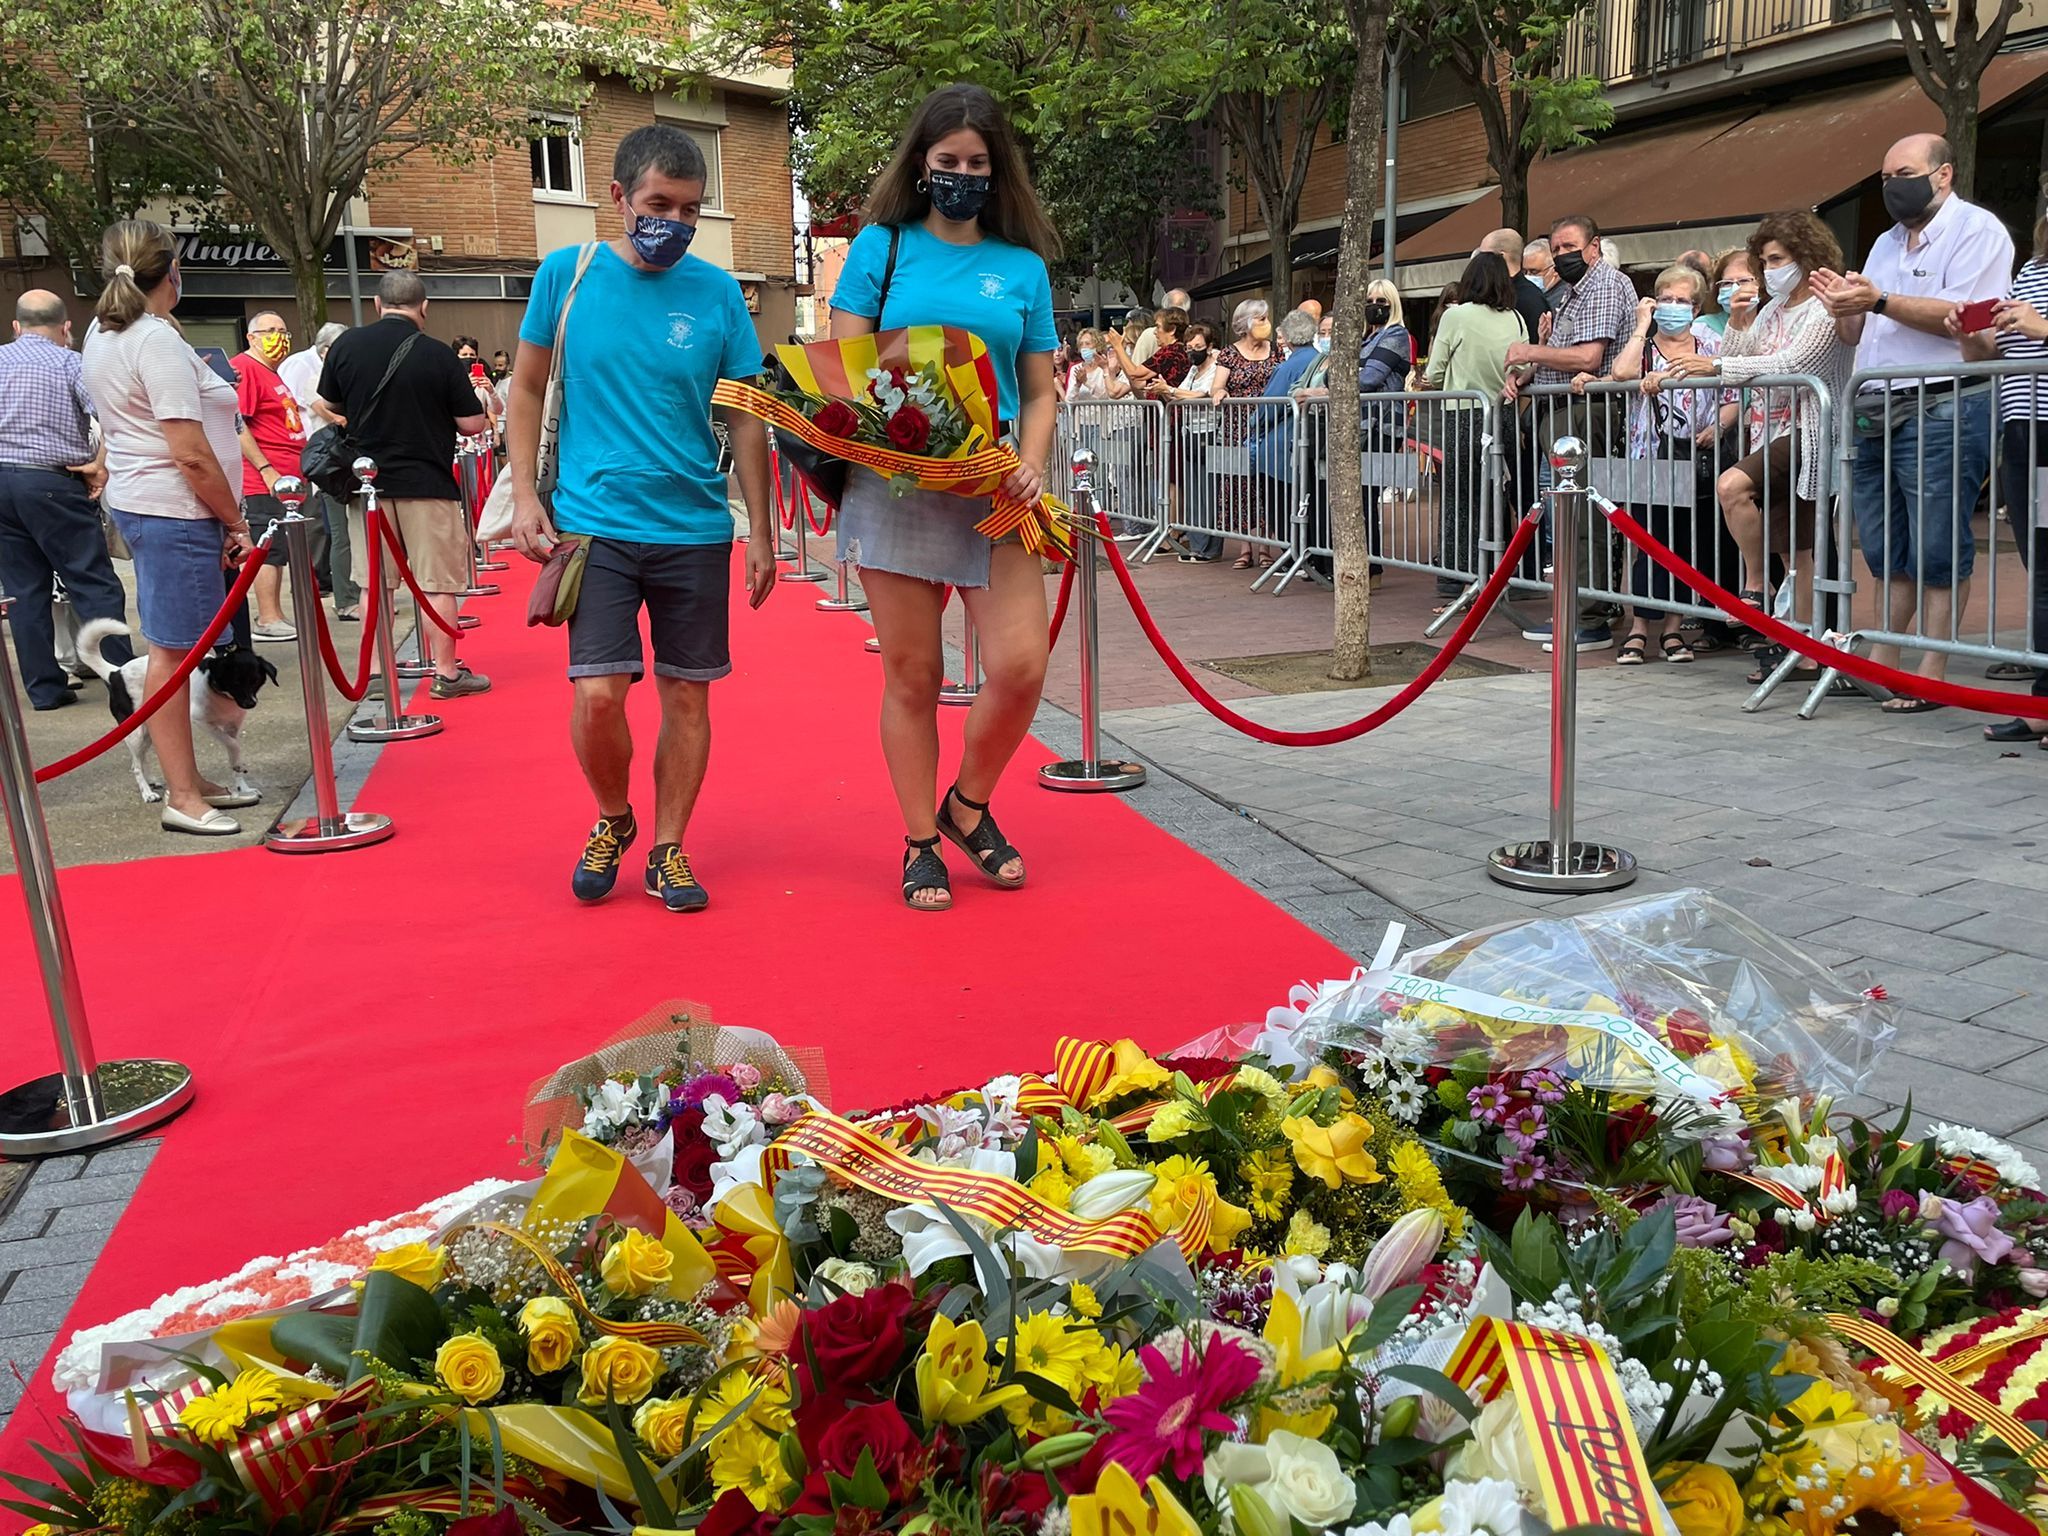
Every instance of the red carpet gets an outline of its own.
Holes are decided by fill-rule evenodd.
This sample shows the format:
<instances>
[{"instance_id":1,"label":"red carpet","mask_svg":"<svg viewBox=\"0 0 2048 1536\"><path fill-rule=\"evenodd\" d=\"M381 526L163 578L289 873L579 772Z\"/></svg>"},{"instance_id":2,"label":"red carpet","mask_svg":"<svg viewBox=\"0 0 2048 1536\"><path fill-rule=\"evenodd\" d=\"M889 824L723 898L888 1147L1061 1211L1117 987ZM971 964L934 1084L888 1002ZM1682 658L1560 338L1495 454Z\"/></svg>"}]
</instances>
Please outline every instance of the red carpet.
<instances>
[{"instance_id":1,"label":"red carpet","mask_svg":"<svg viewBox=\"0 0 2048 1536\"><path fill-rule=\"evenodd\" d=\"M1335 947L1110 796L1053 795L1032 782L1046 750L1028 741L996 803L1007 833L1031 856L1032 884L1012 894L981 882L950 849L958 906L942 917L907 911L896 895L901 830L874 735L880 661L863 651L864 621L813 610L817 587L782 587L759 613L734 603L735 676L714 688L715 752L688 850L714 904L696 917L672 917L637 889L644 832L610 901L590 909L572 902L567 880L594 812L567 742L563 636L523 626L527 569L516 558L465 653L496 682L492 695L435 706L449 722L442 736L387 747L359 802L398 821L398 836L374 849L297 859L257 850L72 869L61 880L100 1055L170 1054L194 1066L200 1096L167 1137L61 1335L231 1270L256 1254L283 1254L488 1175L517 1176L515 1136L528 1084L666 998L692 999L720 1023L750 1025L825 1051L837 1106L855 1110L1047 1063L1057 1034L1128 1035L1164 1049L1215 1026L1261 1017L1296 982L1349 972ZM15 1081L55 1067L16 886L0 893L0 1077ZM26 1438L43 1431L51 1398L40 1366L0 1445L0 1468L34 1468ZM653 690L634 688L635 733L652 744ZM651 768L644 752L635 773L635 805L651 813Z\"/></svg>"}]
</instances>

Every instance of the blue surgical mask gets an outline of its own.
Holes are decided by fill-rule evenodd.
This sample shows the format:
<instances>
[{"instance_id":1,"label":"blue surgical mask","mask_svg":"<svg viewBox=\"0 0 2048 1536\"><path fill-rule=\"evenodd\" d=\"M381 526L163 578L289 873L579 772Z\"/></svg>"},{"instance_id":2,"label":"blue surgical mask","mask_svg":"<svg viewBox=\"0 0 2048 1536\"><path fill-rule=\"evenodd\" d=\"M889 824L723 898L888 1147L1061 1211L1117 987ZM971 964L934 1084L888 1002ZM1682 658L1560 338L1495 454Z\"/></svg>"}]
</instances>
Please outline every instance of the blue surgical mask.
<instances>
[{"instance_id":1,"label":"blue surgical mask","mask_svg":"<svg viewBox=\"0 0 2048 1536\"><path fill-rule=\"evenodd\" d=\"M1079 352L1079 358L1084 363L1092 362L1096 355L1096 349L1089 347L1082 347Z\"/></svg>"},{"instance_id":2,"label":"blue surgical mask","mask_svg":"<svg viewBox=\"0 0 2048 1536\"><path fill-rule=\"evenodd\" d=\"M1695 312L1692 304L1681 301L1662 301L1656 304L1653 313L1654 323L1659 331L1668 335L1676 335L1684 332L1690 328L1695 318Z\"/></svg>"},{"instance_id":3,"label":"blue surgical mask","mask_svg":"<svg viewBox=\"0 0 2048 1536\"><path fill-rule=\"evenodd\" d=\"M696 233L695 226L680 221L647 214L634 213L627 231L628 241L641 260L658 269L668 269L676 265L686 253Z\"/></svg>"},{"instance_id":4,"label":"blue surgical mask","mask_svg":"<svg viewBox=\"0 0 2048 1536\"><path fill-rule=\"evenodd\" d=\"M1717 289L1717 304L1724 312L1730 309L1736 295L1738 284L1731 282L1725 282Z\"/></svg>"},{"instance_id":5,"label":"blue surgical mask","mask_svg":"<svg viewBox=\"0 0 2048 1536\"><path fill-rule=\"evenodd\" d=\"M1326 354L1330 351L1331 339L1328 335L1319 334L1314 338L1313 347L1319 353Z\"/></svg>"}]
</instances>

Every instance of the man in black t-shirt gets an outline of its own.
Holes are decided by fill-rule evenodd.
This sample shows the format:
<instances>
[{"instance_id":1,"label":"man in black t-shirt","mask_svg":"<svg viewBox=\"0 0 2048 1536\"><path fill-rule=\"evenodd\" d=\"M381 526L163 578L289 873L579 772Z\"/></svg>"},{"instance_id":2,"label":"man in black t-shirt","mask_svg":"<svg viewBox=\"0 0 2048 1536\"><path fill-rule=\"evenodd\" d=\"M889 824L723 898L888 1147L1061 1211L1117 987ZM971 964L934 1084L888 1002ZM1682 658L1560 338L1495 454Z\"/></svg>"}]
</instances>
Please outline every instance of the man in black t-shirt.
<instances>
[{"instance_id":1,"label":"man in black t-shirt","mask_svg":"<svg viewBox=\"0 0 2048 1536\"><path fill-rule=\"evenodd\" d=\"M467 534L453 468L456 437L486 432L489 422L468 372L447 344L424 334L427 295L417 273L392 270L379 281L377 322L345 333L328 351L317 390L322 405L346 425L357 449L377 462L379 504L397 533L413 575L436 612L453 626L459 596L469 585ZM454 638L423 618L435 670L431 696L442 700L488 691L491 682L458 662ZM401 582L393 561L386 559L386 587L395 589ZM406 350L380 391L379 386L402 347Z\"/></svg>"}]
</instances>

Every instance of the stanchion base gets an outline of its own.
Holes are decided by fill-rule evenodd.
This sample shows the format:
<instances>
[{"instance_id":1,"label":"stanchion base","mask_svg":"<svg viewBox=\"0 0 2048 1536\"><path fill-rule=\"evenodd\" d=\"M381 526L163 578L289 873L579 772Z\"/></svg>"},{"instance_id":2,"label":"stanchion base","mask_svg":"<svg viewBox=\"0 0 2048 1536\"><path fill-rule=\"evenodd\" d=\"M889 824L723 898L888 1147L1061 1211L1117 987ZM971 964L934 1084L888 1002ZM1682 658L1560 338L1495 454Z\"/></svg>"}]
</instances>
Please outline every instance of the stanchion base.
<instances>
[{"instance_id":1,"label":"stanchion base","mask_svg":"<svg viewBox=\"0 0 2048 1536\"><path fill-rule=\"evenodd\" d=\"M878 637L870 636L864 640L863 647L866 652L873 654L879 654L882 648Z\"/></svg>"},{"instance_id":2,"label":"stanchion base","mask_svg":"<svg viewBox=\"0 0 2048 1536\"><path fill-rule=\"evenodd\" d=\"M397 675L401 681L416 681L430 678L435 674L435 669L431 661L421 661L401 660L396 665Z\"/></svg>"},{"instance_id":3,"label":"stanchion base","mask_svg":"<svg viewBox=\"0 0 2048 1536\"><path fill-rule=\"evenodd\" d=\"M393 719L374 719L352 721L345 732L349 739L358 742L386 742L421 738L440 733L443 727L441 717L434 715L401 715Z\"/></svg>"},{"instance_id":4,"label":"stanchion base","mask_svg":"<svg viewBox=\"0 0 2048 1536\"><path fill-rule=\"evenodd\" d=\"M468 588L462 595L469 598L498 595L502 592L500 586L490 583L479 583Z\"/></svg>"},{"instance_id":5,"label":"stanchion base","mask_svg":"<svg viewBox=\"0 0 2048 1536\"><path fill-rule=\"evenodd\" d=\"M1091 765L1081 760L1071 760L1044 765L1039 770L1040 786L1051 790L1079 792L1125 791L1144 785L1148 773L1143 765L1134 762L1103 759Z\"/></svg>"},{"instance_id":6,"label":"stanchion base","mask_svg":"<svg viewBox=\"0 0 2048 1536\"><path fill-rule=\"evenodd\" d=\"M980 687L970 687L949 683L942 686L938 701L943 705L962 706L970 706L978 696Z\"/></svg>"},{"instance_id":7,"label":"stanchion base","mask_svg":"<svg viewBox=\"0 0 2048 1536\"><path fill-rule=\"evenodd\" d=\"M279 823L263 840L265 848L282 853L316 853L366 847L388 840L395 830L390 818L381 814L350 812L332 820L324 820L317 816Z\"/></svg>"},{"instance_id":8,"label":"stanchion base","mask_svg":"<svg viewBox=\"0 0 2048 1536\"><path fill-rule=\"evenodd\" d=\"M809 570L783 571L778 573L778 580L787 583L806 583L821 584L828 580L828 574L822 570Z\"/></svg>"},{"instance_id":9,"label":"stanchion base","mask_svg":"<svg viewBox=\"0 0 2048 1536\"><path fill-rule=\"evenodd\" d=\"M1621 888L1633 883L1638 873L1636 857L1624 850L1593 843L1573 842L1563 870L1553 870L1549 839L1501 846L1488 855L1487 872L1494 881L1518 889L1567 893L1597 893Z\"/></svg>"},{"instance_id":10,"label":"stanchion base","mask_svg":"<svg viewBox=\"0 0 2048 1536\"><path fill-rule=\"evenodd\" d=\"M850 597L845 599L833 597L818 600L814 605L818 610L832 612L857 612L868 611L870 605L863 599Z\"/></svg>"},{"instance_id":11,"label":"stanchion base","mask_svg":"<svg viewBox=\"0 0 2048 1536\"><path fill-rule=\"evenodd\" d=\"M475 568L480 572L499 572L509 569L508 563L500 560L486 558L478 560Z\"/></svg>"},{"instance_id":12,"label":"stanchion base","mask_svg":"<svg viewBox=\"0 0 2048 1536\"><path fill-rule=\"evenodd\" d=\"M0 1158L41 1157L109 1144L144 1132L173 1117L189 1104L195 1091L190 1069L179 1062L153 1059L103 1061L96 1070L103 1113L100 1119L86 1124L73 1124L66 1104L63 1075L50 1073L0 1095Z\"/></svg>"},{"instance_id":13,"label":"stanchion base","mask_svg":"<svg viewBox=\"0 0 2048 1536\"><path fill-rule=\"evenodd\" d=\"M456 627L460 630L470 630L479 627L482 621L479 616L466 613L459 613L455 619Z\"/></svg>"}]
</instances>

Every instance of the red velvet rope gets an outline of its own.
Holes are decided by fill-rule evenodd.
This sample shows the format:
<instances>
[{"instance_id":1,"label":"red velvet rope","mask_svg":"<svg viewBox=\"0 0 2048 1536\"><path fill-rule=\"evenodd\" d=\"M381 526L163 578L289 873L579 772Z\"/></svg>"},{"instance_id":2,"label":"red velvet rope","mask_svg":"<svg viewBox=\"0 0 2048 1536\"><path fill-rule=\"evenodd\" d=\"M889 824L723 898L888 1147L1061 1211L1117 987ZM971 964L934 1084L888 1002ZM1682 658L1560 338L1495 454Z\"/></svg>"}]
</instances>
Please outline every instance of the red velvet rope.
<instances>
[{"instance_id":1,"label":"red velvet rope","mask_svg":"<svg viewBox=\"0 0 2048 1536\"><path fill-rule=\"evenodd\" d=\"M358 702L366 696L370 684L375 626L372 617L362 619L362 634L355 681L351 683L339 659L325 611L316 601L317 638L324 665L337 690L351 703ZM382 538L369 533L368 588L364 595L365 601L376 602L381 593ZM367 521L382 524L381 512L373 509L367 512Z\"/></svg>"},{"instance_id":2,"label":"red velvet rope","mask_svg":"<svg viewBox=\"0 0 2048 1536\"><path fill-rule=\"evenodd\" d=\"M811 515L812 499L808 485L800 485L799 492L805 519L814 534L822 538L830 535L834 510L830 503L824 503L825 515L822 525Z\"/></svg>"},{"instance_id":3,"label":"red velvet rope","mask_svg":"<svg viewBox=\"0 0 2048 1536\"><path fill-rule=\"evenodd\" d=\"M395 528L391 523L379 517L383 535L405 584L411 593L421 615L451 638L459 638L461 633L458 627L443 619L431 605L419 586L407 562Z\"/></svg>"},{"instance_id":4,"label":"red velvet rope","mask_svg":"<svg viewBox=\"0 0 2048 1536\"><path fill-rule=\"evenodd\" d=\"M1171 649L1138 592L1121 551L1110 532L1107 517L1098 513L1098 528L1114 572L1145 635L1165 665L1194 700L1216 718L1241 733L1268 744L1291 747L1311 747L1347 742L1370 732L1402 713L1450 667L1506 588L1519 558L1536 534L1539 517L1533 513L1525 517L1498 562L1497 568L1448 640L1417 677L1392 698L1362 718L1340 726L1304 732L1278 730L1242 716L1214 697ZM1085 548L1077 550L1077 559L1090 557Z\"/></svg>"},{"instance_id":5,"label":"red velvet rope","mask_svg":"<svg viewBox=\"0 0 2048 1536\"><path fill-rule=\"evenodd\" d=\"M209 626L180 663L176 671L125 720L97 740L35 771L35 781L41 785L105 753L137 730L176 693L182 690L197 665L206 657L247 596L269 548L270 529L252 554L245 556L237 579Z\"/></svg>"},{"instance_id":6,"label":"red velvet rope","mask_svg":"<svg viewBox=\"0 0 2048 1536\"><path fill-rule=\"evenodd\" d=\"M1817 639L1786 624L1727 591L1675 554L1620 508L1602 508L1605 516L1622 534L1668 572L1709 599L1727 615L1753 627L1777 643L1854 678L1902 694L1974 711L2041 720L2048 719L2048 699L2025 694L1963 686L1896 669Z\"/></svg>"},{"instance_id":7,"label":"red velvet rope","mask_svg":"<svg viewBox=\"0 0 2048 1536\"><path fill-rule=\"evenodd\" d=\"M1054 610L1049 624L1048 651L1057 646L1067 614L1077 568L1074 560L1063 562L1060 582Z\"/></svg>"}]
</instances>

